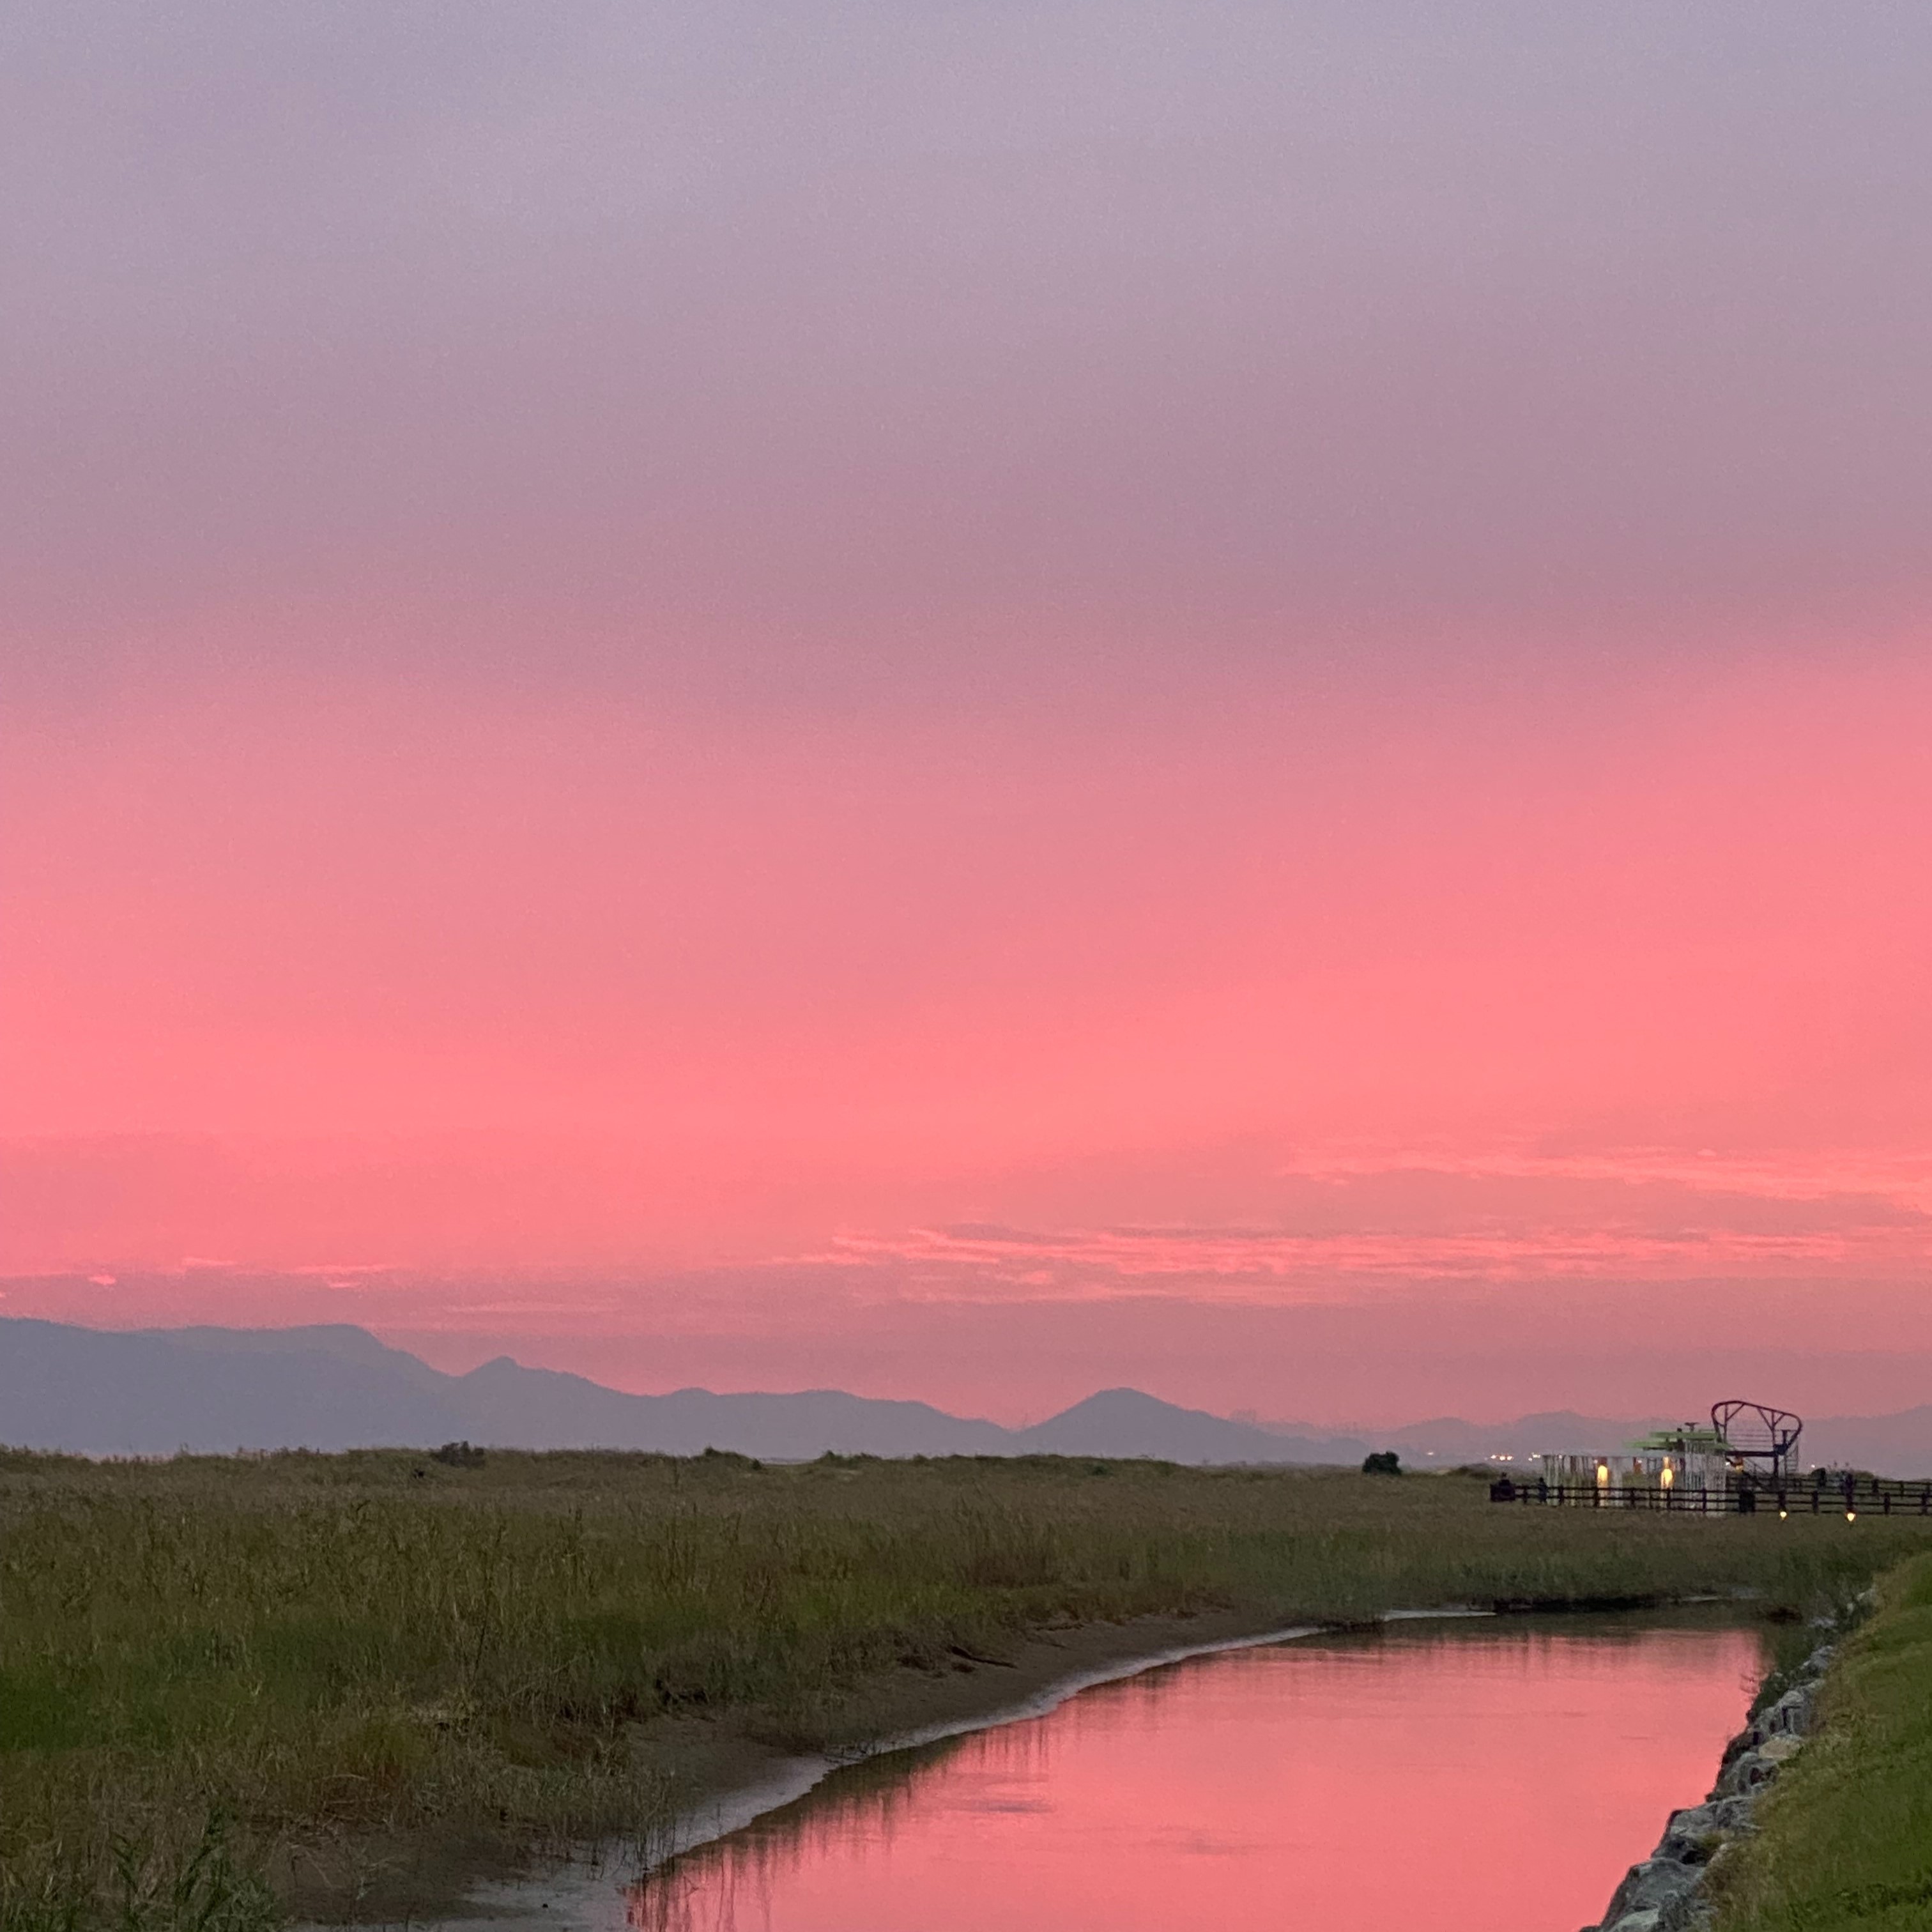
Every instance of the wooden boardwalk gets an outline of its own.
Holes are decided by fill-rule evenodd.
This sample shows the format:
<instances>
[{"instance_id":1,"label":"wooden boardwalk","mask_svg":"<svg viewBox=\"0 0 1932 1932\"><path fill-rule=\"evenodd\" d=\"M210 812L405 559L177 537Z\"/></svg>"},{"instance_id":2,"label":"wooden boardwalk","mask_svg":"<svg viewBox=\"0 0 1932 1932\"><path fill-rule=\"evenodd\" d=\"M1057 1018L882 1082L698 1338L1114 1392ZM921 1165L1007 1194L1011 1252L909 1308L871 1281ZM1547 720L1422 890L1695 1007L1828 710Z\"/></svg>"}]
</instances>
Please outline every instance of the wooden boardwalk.
<instances>
[{"instance_id":1,"label":"wooden boardwalk","mask_svg":"<svg viewBox=\"0 0 1932 1932\"><path fill-rule=\"evenodd\" d=\"M1852 1473L1820 1471L1801 1477L1748 1476L1724 1488L1665 1487L1654 1485L1568 1484L1504 1475L1491 1483L1491 1501L1588 1508L1617 1508L1700 1515L1772 1513L1778 1515L1829 1514L1932 1516L1932 1480L1909 1481Z\"/></svg>"}]
</instances>

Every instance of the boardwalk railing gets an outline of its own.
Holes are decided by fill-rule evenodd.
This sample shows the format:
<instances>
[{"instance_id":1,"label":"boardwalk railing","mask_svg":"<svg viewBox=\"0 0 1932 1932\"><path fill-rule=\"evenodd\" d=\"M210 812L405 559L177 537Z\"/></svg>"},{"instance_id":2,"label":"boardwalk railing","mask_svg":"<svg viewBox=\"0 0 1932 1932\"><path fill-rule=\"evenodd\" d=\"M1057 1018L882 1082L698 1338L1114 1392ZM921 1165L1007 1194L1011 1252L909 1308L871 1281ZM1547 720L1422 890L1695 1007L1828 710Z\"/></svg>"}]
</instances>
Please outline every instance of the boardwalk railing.
<instances>
[{"instance_id":1,"label":"boardwalk railing","mask_svg":"<svg viewBox=\"0 0 1932 1932\"><path fill-rule=\"evenodd\" d=\"M1774 1513L1780 1516L1845 1513L1932 1516L1932 1481L1910 1481L1820 1470L1802 1478L1743 1478L1734 1486L1720 1488L1553 1483L1542 1478L1499 1478L1490 1485L1491 1501L1583 1508L1634 1509L1691 1514Z\"/></svg>"}]
</instances>

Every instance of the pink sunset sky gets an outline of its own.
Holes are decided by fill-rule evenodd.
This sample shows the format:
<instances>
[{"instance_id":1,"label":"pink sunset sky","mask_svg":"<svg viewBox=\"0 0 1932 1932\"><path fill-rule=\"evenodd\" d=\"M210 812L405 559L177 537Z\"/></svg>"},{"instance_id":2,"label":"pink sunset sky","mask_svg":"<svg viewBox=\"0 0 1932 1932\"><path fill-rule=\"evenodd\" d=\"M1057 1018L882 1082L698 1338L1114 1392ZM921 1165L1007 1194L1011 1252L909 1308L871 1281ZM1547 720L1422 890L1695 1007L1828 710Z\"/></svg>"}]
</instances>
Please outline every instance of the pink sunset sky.
<instances>
[{"instance_id":1,"label":"pink sunset sky","mask_svg":"<svg viewBox=\"0 0 1932 1932\"><path fill-rule=\"evenodd\" d=\"M1124 1381L1197 1406L1334 1424L1548 1407L1690 1411L1724 1394L1868 1413L1921 1400L1932 1360L1932 15L1915 4L1136 4L213 5L26 6L0 32L7 431L0 448L1 1312L116 1326L356 1322L452 1368L505 1352L632 1388L845 1387L1017 1420Z\"/></svg>"}]
</instances>

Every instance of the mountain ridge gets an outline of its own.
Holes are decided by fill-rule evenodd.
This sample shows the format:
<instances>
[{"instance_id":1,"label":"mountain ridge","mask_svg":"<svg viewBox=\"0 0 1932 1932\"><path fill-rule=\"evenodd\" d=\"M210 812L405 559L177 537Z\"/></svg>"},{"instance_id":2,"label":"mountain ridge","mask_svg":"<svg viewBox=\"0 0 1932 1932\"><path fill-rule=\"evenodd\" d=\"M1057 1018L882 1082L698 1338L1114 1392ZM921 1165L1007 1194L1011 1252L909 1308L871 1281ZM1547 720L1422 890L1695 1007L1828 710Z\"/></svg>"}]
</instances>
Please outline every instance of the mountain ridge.
<instances>
[{"instance_id":1,"label":"mountain ridge","mask_svg":"<svg viewBox=\"0 0 1932 1932\"><path fill-rule=\"evenodd\" d=\"M1031 1429L1015 1430L917 1402L863 1397L837 1390L721 1394L692 1388L656 1396L632 1395L565 1371L528 1367L501 1356L460 1375L447 1374L356 1328L103 1330L20 1317L0 1317L0 1441L14 1446L95 1455L154 1455L301 1448L323 1450L428 1444L458 1438L503 1448L613 1448L690 1455L713 1447L783 1461L824 1454L1147 1456L1190 1462L1346 1462L1365 1453L1356 1440L1276 1435L1130 1391L1104 1392ZM1140 1405L1130 1428L1119 1414L1121 1396Z\"/></svg>"},{"instance_id":2,"label":"mountain ridge","mask_svg":"<svg viewBox=\"0 0 1932 1932\"><path fill-rule=\"evenodd\" d=\"M448 1374L352 1324L272 1330L213 1328L105 1330L22 1317L0 1317L0 1444L93 1455L157 1455L302 1448L320 1450L428 1445L460 1438L502 1448L614 1448L689 1455L714 1447L781 1461L823 1454L1147 1456L1180 1462L1284 1465L1358 1462L1369 1448L1394 1448L1420 1467L1558 1451L1613 1450L1658 1424L1656 1419L1604 1418L1553 1410L1492 1424L1447 1416L1376 1431L1340 1431L1216 1416L1130 1388L1102 1389L1040 1423L1016 1430L911 1400L864 1397L836 1389L722 1394L692 1387L656 1396L634 1395L566 1371L529 1367L502 1355L461 1374ZM1808 1459L1910 1475L1932 1472L1932 1405L1886 1416L1828 1418L1807 1426Z\"/></svg>"}]
</instances>

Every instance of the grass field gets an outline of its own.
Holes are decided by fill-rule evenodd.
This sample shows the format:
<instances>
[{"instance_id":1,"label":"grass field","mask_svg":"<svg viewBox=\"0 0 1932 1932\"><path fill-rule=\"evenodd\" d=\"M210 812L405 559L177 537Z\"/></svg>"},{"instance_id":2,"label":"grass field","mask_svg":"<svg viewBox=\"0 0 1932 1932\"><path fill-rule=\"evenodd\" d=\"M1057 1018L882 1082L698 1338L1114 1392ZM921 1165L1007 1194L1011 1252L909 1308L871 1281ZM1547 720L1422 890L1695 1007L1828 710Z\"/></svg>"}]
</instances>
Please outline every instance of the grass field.
<instances>
[{"instance_id":1,"label":"grass field","mask_svg":"<svg viewBox=\"0 0 1932 1932\"><path fill-rule=\"evenodd\" d=\"M1761 1810L1761 1834L1743 1843L1717 1868L1719 1932L1919 1932L1932 1922L1932 1557L1920 1556L1882 1579L1877 1612L1848 1642L1825 1682L1817 1726L1805 1748L1785 1771Z\"/></svg>"},{"instance_id":2,"label":"grass field","mask_svg":"<svg viewBox=\"0 0 1932 1932\"><path fill-rule=\"evenodd\" d=\"M1566 1604L1754 1589L1766 1612L1838 1603L1882 1566L1932 1544L1915 1524L1833 1518L1694 1520L1495 1507L1468 1478L1223 1470L1053 1459L883 1462L861 1459L764 1468L739 1458L496 1453L474 1469L397 1452L111 1465L0 1454L0 1910L7 1932L244 1932L275 1922L308 1874L353 1870L363 1851L429 1840L540 1853L590 1838L625 1838L661 1820L677 1794L638 1739L681 1715L721 1716L788 1746L838 1748L878 1732L892 1682L1055 1628L1166 1614L1216 1613L1257 1629L1451 1602Z\"/></svg>"}]
</instances>

